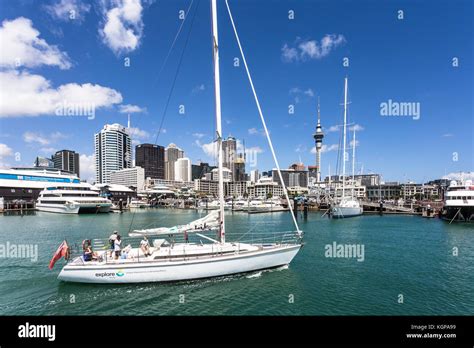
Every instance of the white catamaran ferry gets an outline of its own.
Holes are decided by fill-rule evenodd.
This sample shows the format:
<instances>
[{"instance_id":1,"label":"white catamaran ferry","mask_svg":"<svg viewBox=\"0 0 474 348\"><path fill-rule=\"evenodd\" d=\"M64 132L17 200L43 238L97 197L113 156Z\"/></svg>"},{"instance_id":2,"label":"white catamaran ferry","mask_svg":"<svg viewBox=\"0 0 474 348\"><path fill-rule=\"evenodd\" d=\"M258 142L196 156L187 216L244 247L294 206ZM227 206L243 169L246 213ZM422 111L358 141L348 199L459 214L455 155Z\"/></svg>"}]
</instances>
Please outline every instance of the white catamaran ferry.
<instances>
[{"instance_id":1,"label":"white catamaran ferry","mask_svg":"<svg viewBox=\"0 0 474 348\"><path fill-rule=\"evenodd\" d=\"M36 207L39 211L59 213L69 214L88 213L108 213L112 207L112 203L109 199L99 196L99 192L92 190L90 184L84 183L78 184L64 184L56 186L51 186L41 191L37 200Z\"/></svg>"},{"instance_id":2,"label":"white catamaran ferry","mask_svg":"<svg viewBox=\"0 0 474 348\"><path fill-rule=\"evenodd\" d=\"M223 171L223 155L220 86L219 54L217 12L217 0L211 0L212 40L214 71L216 134L218 165L218 183L219 203L216 221L209 230L214 236L205 235L204 223L208 220L188 224L189 229L177 227L176 230L136 231L134 233L154 232L163 237L153 240L152 246L132 247L131 244L124 247L120 256L114 255L103 249L107 244L103 244L102 250L93 254L91 261L86 261L86 254L91 256L91 249L84 248L84 255L71 258L61 271L58 277L62 281L93 283L133 283L175 281L221 276L267 269L287 265L292 261L302 246L302 233L292 212L290 215L295 226L295 231L273 233L262 228L258 231L249 231L233 241L226 241L225 207ZM226 6L261 120L278 173L288 205L291 211L291 205L280 169L252 80L227 0ZM56 252L50 263L50 269L60 257L69 255L67 243L63 242ZM259 233L259 239L246 235L250 232ZM193 240L187 240L190 232ZM245 243L244 236L249 241ZM211 215L210 220L214 220Z\"/></svg>"}]
</instances>

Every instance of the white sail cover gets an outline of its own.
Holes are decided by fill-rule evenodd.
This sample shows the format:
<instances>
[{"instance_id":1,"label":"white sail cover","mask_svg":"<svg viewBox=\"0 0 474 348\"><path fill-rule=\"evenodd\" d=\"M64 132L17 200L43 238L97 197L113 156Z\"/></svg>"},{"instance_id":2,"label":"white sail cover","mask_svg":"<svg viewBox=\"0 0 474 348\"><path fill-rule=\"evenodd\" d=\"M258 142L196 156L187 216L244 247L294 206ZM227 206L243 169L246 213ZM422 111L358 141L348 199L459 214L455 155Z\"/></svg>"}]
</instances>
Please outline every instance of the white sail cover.
<instances>
[{"instance_id":1,"label":"white sail cover","mask_svg":"<svg viewBox=\"0 0 474 348\"><path fill-rule=\"evenodd\" d=\"M193 221L185 225L179 225L171 227L163 227L147 229L134 230L128 234L133 237L156 235L171 235L178 234L186 232L200 232L204 231L218 228L219 224L219 211L213 211L205 216L199 219Z\"/></svg>"}]
</instances>

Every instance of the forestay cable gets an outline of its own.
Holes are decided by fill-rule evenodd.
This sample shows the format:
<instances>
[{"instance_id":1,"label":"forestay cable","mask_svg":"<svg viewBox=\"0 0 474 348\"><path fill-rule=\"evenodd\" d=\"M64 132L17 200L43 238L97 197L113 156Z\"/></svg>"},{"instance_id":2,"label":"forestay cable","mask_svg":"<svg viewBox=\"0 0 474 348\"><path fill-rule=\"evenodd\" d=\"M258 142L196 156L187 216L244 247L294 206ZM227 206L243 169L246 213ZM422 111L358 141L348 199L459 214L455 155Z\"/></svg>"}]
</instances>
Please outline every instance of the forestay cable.
<instances>
[{"instance_id":1,"label":"forestay cable","mask_svg":"<svg viewBox=\"0 0 474 348\"><path fill-rule=\"evenodd\" d=\"M269 146L271 150L274 161L277 168L278 174L283 188L284 194L288 204L294 224L299 235L303 232L300 230L294 214L293 209L288 194L286 186L283 180L280 168L273 146L267 127L265 121L261 108L258 97L256 93L243 50L240 41L235 25L229 5L227 0L226 0L226 4L228 12L234 32L239 48L246 71L249 81L259 113L263 127L265 131Z\"/></svg>"}]
</instances>

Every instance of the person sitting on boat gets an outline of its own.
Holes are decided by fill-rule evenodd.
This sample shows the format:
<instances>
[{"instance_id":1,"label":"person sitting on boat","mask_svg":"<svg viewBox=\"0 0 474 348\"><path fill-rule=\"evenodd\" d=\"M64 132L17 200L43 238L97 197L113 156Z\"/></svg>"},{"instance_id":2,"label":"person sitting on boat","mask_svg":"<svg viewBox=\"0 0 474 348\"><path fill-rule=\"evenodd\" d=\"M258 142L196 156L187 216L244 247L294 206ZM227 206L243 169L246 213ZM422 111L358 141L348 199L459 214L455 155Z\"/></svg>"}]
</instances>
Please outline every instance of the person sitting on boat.
<instances>
[{"instance_id":1,"label":"person sitting on boat","mask_svg":"<svg viewBox=\"0 0 474 348\"><path fill-rule=\"evenodd\" d=\"M110 249L110 256L111 258L114 251L115 247L115 241L118 235L118 232L116 231L114 231L112 235L109 237Z\"/></svg>"},{"instance_id":2,"label":"person sitting on boat","mask_svg":"<svg viewBox=\"0 0 474 348\"><path fill-rule=\"evenodd\" d=\"M84 240L83 243L83 257L84 261L88 261L97 260L97 253L93 252L90 240Z\"/></svg>"},{"instance_id":3,"label":"person sitting on boat","mask_svg":"<svg viewBox=\"0 0 474 348\"><path fill-rule=\"evenodd\" d=\"M118 234L114 242L114 245L115 259L118 259L120 257L121 253L121 236L119 235Z\"/></svg>"},{"instance_id":4,"label":"person sitting on boat","mask_svg":"<svg viewBox=\"0 0 474 348\"><path fill-rule=\"evenodd\" d=\"M131 251L132 247L130 244L126 246L122 251L121 255L121 259L128 259L130 251ZM132 254L132 258L133 260L133 256Z\"/></svg>"},{"instance_id":5,"label":"person sitting on boat","mask_svg":"<svg viewBox=\"0 0 474 348\"><path fill-rule=\"evenodd\" d=\"M150 250L149 242L146 236L145 235L140 243L140 248L146 257L151 255Z\"/></svg>"}]
</instances>

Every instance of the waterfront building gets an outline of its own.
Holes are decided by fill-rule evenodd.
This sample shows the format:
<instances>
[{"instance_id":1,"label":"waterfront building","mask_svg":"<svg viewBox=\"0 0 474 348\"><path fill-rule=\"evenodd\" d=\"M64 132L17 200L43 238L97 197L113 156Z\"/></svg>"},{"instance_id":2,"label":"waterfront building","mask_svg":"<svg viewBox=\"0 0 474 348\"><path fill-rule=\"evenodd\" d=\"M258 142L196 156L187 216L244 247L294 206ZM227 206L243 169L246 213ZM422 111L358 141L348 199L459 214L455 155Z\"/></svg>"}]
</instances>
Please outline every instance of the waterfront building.
<instances>
[{"instance_id":1,"label":"waterfront building","mask_svg":"<svg viewBox=\"0 0 474 348\"><path fill-rule=\"evenodd\" d=\"M178 158L175 163L175 181L190 181L192 180L191 169L191 160L188 158L184 157L182 158Z\"/></svg>"},{"instance_id":2,"label":"waterfront building","mask_svg":"<svg viewBox=\"0 0 474 348\"><path fill-rule=\"evenodd\" d=\"M305 165L303 163L299 162L300 163L295 163L289 166L289 169L292 169L296 171L305 171L306 169Z\"/></svg>"},{"instance_id":3,"label":"waterfront building","mask_svg":"<svg viewBox=\"0 0 474 348\"><path fill-rule=\"evenodd\" d=\"M34 167L37 168L54 168L54 164L52 160L52 159L47 158L39 156L35 158Z\"/></svg>"},{"instance_id":4,"label":"waterfront building","mask_svg":"<svg viewBox=\"0 0 474 348\"><path fill-rule=\"evenodd\" d=\"M175 177L175 163L179 158L183 158L184 156L184 151L176 146L173 142L166 147L165 152L165 179L173 181L176 180Z\"/></svg>"},{"instance_id":5,"label":"waterfront building","mask_svg":"<svg viewBox=\"0 0 474 348\"><path fill-rule=\"evenodd\" d=\"M195 179L194 182L194 191L198 193L209 194L215 196L217 196L219 191L218 182L219 181L209 180L199 179Z\"/></svg>"},{"instance_id":6,"label":"waterfront building","mask_svg":"<svg viewBox=\"0 0 474 348\"><path fill-rule=\"evenodd\" d=\"M224 191L226 196L230 196L235 198L247 196L247 181L235 181L233 182L225 182L224 185Z\"/></svg>"},{"instance_id":7,"label":"waterfront building","mask_svg":"<svg viewBox=\"0 0 474 348\"><path fill-rule=\"evenodd\" d=\"M192 176L192 180L197 179L202 179L207 173L211 173L212 169L216 168L215 166L211 166L207 163L203 162L198 162L198 164L192 164L191 166Z\"/></svg>"},{"instance_id":8,"label":"waterfront building","mask_svg":"<svg viewBox=\"0 0 474 348\"><path fill-rule=\"evenodd\" d=\"M92 189L100 192L100 195L109 199L116 205L120 200L126 204L137 197L137 191L130 188L126 186L122 185L107 183L108 184L102 183L98 183L93 186Z\"/></svg>"},{"instance_id":9,"label":"waterfront building","mask_svg":"<svg viewBox=\"0 0 474 348\"><path fill-rule=\"evenodd\" d=\"M142 167L144 171L145 178L161 179L165 179L165 151L164 147L159 145L145 143L147 144L138 144L135 149L135 166Z\"/></svg>"},{"instance_id":10,"label":"waterfront building","mask_svg":"<svg viewBox=\"0 0 474 348\"><path fill-rule=\"evenodd\" d=\"M52 157L54 167L63 171L67 171L75 174L80 178L80 166L79 155L77 152L70 150L60 150L55 153Z\"/></svg>"},{"instance_id":11,"label":"waterfront building","mask_svg":"<svg viewBox=\"0 0 474 348\"><path fill-rule=\"evenodd\" d=\"M360 183L360 185L369 186L379 185L381 182L381 178L380 174L360 174L354 176L354 179Z\"/></svg>"},{"instance_id":12,"label":"waterfront building","mask_svg":"<svg viewBox=\"0 0 474 348\"><path fill-rule=\"evenodd\" d=\"M254 183L249 183L247 186L247 193L249 197L265 197L263 198L272 197L280 197L284 195L283 188L281 185L274 181L269 177L262 177L258 182Z\"/></svg>"},{"instance_id":13,"label":"waterfront building","mask_svg":"<svg viewBox=\"0 0 474 348\"><path fill-rule=\"evenodd\" d=\"M318 96L317 115L317 123L315 133L313 134L313 138L315 139L316 161L315 166L316 178L316 182L320 182L321 180L321 159L322 141L324 137L324 133L323 133L320 121L320 101Z\"/></svg>"},{"instance_id":14,"label":"waterfront building","mask_svg":"<svg viewBox=\"0 0 474 348\"><path fill-rule=\"evenodd\" d=\"M127 129L123 126L119 124L107 124L99 133L95 134L95 151L96 183L110 183L110 176L112 172L131 167L131 139Z\"/></svg>"},{"instance_id":15,"label":"waterfront building","mask_svg":"<svg viewBox=\"0 0 474 348\"><path fill-rule=\"evenodd\" d=\"M308 171L306 170L284 169L281 169L281 174L286 187L297 187L295 186L304 187L308 187ZM276 169L273 169L272 174L273 181L274 181L281 185L280 178Z\"/></svg>"},{"instance_id":16,"label":"waterfront building","mask_svg":"<svg viewBox=\"0 0 474 348\"><path fill-rule=\"evenodd\" d=\"M80 180L76 175L68 172L64 172L55 168L14 168L10 169L0 169L0 198L3 198L4 202L9 202L17 200L23 200L29 202L35 202L40 192L47 187L59 184L79 184Z\"/></svg>"},{"instance_id":17,"label":"waterfront building","mask_svg":"<svg viewBox=\"0 0 474 348\"><path fill-rule=\"evenodd\" d=\"M256 182L260 179L259 175L259 171L257 170L251 170L250 175L250 181L254 183Z\"/></svg>"},{"instance_id":18,"label":"waterfront building","mask_svg":"<svg viewBox=\"0 0 474 348\"><path fill-rule=\"evenodd\" d=\"M111 173L110 178L110 184L122 185L126 187L133 187L137 190L143 190L145 186L145 172L144 168L140 167L135 167L131 168L127 168L117 171Z\"/></svg>"},{"instance_id":19,"label":"waterfront building","mask_svg":"<svg viewBox=\"0 0 474 348\"><path fill-rule=\"evenodd\" d=\"M366 193L368 200L372 201L389 200L398 200L402 195L401 188L400 184L396 182L386 183L378 185L369 185L365 188L367 188Z\"/></svg>"},{"instance_id":20,"label":"waterfront building","mask_svg":"<svg viewBox=\"0 0 474 348\"><path fill-rule=\"evenodd\" d=\"M193 187L195 182L191 181L176 181L172 180L158 179L146 178L145 183L145 189L151 189L158 186L164 187L165 186L172 189L180 189L184 187Z\"/></svg>"},{"instance_id":21,"label":"waterfront building","mask_svg":"<svg viewBox=\"0 0 474 348\"><path fill-rule=\"evenodd\" d=\"M223 174L223 178L224 182L229 181L233 181L233 178L231 170L225 167L223 169L222 167ZM216 168L211 171L211 176L212 174L211 180L216 181L218 181L218 169Z\"/></svg>"}]
</instances>

